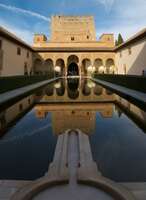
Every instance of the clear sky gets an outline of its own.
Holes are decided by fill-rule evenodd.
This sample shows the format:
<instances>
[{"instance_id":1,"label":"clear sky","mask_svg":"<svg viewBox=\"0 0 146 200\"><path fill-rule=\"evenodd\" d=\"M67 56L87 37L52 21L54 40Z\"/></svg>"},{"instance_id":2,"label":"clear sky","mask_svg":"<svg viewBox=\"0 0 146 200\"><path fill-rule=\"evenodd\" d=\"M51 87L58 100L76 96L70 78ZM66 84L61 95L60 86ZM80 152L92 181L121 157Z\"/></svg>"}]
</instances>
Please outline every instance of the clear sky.
<instances>
[{"instance_id":1,"label":"clear sky","mask_svg":"<svg viewBox=\"0 0 146 200\"><path fill-rule=\"evenodd\" d=\"M33 33L45 33L49 38L50 32L50 17L53 15L93 15L95 18L95 22L97 35L97 39L102 33L114 33L116 38L119 31L123 36L125 40L135 33L146 27L146 0L0 0L0 25L6 28L10 31L14 33L28 43L32 43Z\"/></svg>"}]
</instances>

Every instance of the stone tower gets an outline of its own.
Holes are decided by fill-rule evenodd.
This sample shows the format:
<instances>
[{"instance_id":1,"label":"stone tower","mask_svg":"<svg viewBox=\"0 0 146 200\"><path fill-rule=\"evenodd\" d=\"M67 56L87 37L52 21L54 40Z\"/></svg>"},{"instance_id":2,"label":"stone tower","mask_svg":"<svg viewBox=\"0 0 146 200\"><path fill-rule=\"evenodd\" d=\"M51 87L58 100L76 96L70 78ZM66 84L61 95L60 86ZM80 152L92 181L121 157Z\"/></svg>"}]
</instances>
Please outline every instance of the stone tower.
<instances>
[{"instance_id":1,"label":"stone tower","mask_svg":"<svg viewBox=\"0 0 146 200\"><path fill-rule=\"evenodd\" d=\"M51 42L87 42L96 41L96 34L94 20L93 16L52 16L51 25L51 31L52 29L51 36Z\"/></svg>"}]
</instances>

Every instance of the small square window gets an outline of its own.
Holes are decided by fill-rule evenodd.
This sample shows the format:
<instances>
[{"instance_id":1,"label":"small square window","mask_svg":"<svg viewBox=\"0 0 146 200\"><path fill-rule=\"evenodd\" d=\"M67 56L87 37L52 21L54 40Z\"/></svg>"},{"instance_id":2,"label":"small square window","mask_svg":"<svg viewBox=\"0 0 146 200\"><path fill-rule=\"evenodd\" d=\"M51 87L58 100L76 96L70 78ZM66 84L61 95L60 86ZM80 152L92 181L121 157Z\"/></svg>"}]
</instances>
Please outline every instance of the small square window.
<instances>
[{"instance_id":1,"label":"small square window","mask_svg":"<svg viewBox=\"0 0 146 200\"><path fill-rule=\"evenodd\" d=\"M19 47L17 47L17 55L21 55L21 48Z\"/></svg>"}]
</instances>

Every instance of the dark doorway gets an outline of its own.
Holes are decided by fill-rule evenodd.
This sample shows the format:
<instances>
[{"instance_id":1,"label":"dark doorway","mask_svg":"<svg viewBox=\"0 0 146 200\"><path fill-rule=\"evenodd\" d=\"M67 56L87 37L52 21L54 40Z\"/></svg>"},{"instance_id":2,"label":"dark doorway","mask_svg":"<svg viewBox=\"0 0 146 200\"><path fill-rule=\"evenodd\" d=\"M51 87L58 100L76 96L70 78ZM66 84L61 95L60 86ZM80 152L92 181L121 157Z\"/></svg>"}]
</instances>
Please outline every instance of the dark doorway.
<instances>
[{"instance_id":1,"label":"dark doorway","mask_svg":"<svg viewBox=\"0 0 146 200\"><path fill-rule=\"evenodd\" d=\"M75 63L71 63L68 67L68 74L66 75L71 76L78 76L79 74L78 65Z\"/></svg>"}]
</instances>

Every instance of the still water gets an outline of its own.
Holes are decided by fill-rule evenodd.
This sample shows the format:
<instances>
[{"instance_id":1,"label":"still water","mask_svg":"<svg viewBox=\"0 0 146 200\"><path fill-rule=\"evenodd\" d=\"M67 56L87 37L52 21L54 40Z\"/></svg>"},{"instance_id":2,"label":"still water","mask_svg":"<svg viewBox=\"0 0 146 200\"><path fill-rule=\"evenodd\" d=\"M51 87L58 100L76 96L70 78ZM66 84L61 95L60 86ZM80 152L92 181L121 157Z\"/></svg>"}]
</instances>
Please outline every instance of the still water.
<instances>
[{"instance_id":1,"label":"still water","mask_svg":"<svg viewBox=\"0 0 146 200\"><path fill-rule=\"evenodd\" d=\"M60 80L51 84L36 92L34 96L36 104L30 111L26 113L24 117L17 121L0 140L0 158L1 162L0 167L0 179L15 179L32 180L43 176L47 171L50 163L52 162L58 135L63 133L66 129L79 129L89 136L93 158L102 174L110 179L121 182L130 182L135 181L139 182L146 181L146 137L145 132L124 113L115 103L116 99L116 95L102 87L87 79L80 80L78 79L60 79Z\"/></svg>"}]
</instances>

